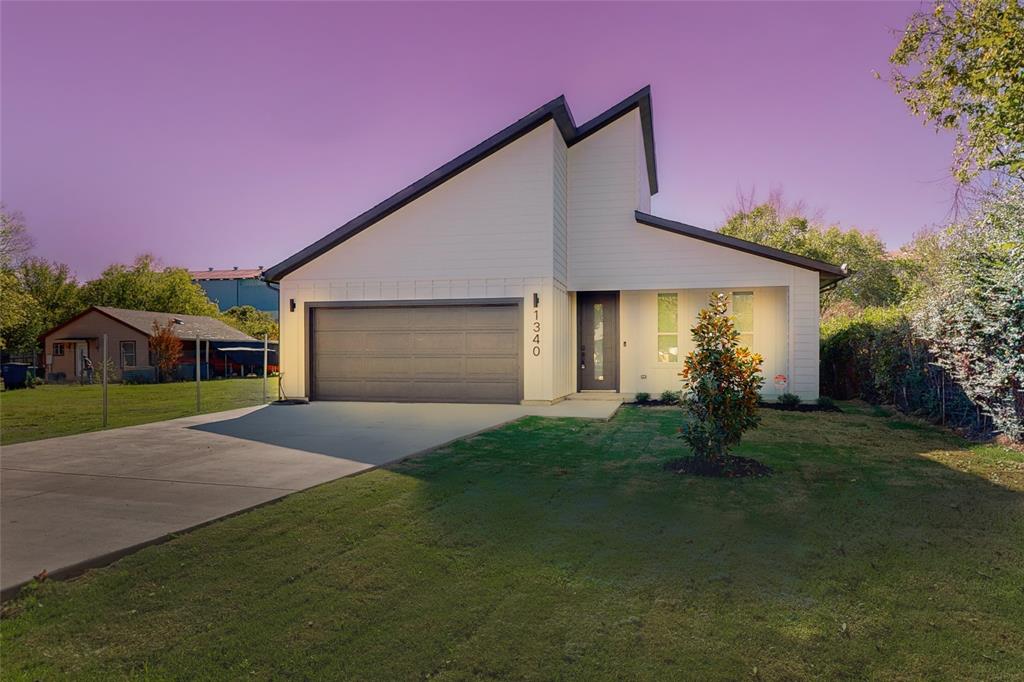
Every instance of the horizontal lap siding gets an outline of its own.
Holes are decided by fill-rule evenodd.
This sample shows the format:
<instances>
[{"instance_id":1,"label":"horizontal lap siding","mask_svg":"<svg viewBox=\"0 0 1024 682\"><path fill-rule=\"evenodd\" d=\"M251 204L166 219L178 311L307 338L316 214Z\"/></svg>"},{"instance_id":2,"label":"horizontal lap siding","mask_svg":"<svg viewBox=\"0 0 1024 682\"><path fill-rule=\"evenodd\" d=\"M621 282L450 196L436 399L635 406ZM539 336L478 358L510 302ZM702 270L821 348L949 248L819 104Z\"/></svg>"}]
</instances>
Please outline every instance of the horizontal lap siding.
<instances>
[{"instance_id":1,"label":"horizontal lap siding","mask_svg":"<svg viewBox=\"0 0 1024 682\"><path fill-rule=\"evenodd\" d=\"M679 390L682 386L679 374L682 368L682 361L694 348L690 331L697 321L699 312L707 303L713 289L694 289L684 290L664 289L661 293L676 293L678 297L678 323L679 363L660 363L657 358L657 291L628 291L621 294L622 341L627 343L622 349L622 392L629 393L643 391L656 395L665 390ZM763 355L762 375L766 380L761 394L774 397L780 392L774 385L773 378L779 374L788 375L789 358L788 339L789 334L787 292L786 287L749 288L741 289L754 292L754 351ZM720 287L719 291L732 294L733 289Z\"/></svg>"},{"instance_id":2,"label":"horizontal lap siding","mask_svg":"<svg viewBox=\"0 0 1024 682\"><path fill-rule=\"evenodd\" d=\"M569 149L569 291L625 290L773 286L790 285L792 266L636 223L634 213L636 209L649 209L650 199L642 164L643 150L639 114L633 112Z\"/></svg>"},{"instance_id":3,"label":"horizontal lap siding","mask_svg":"<svg viewBox=\"0 0 1024 682\"><path fill-rule=\"evenodd\" d=\"M555 264L553 226L555 215L554 180L557 151L553 149L554 125L550 121L283 278L280 285L282 382L288 395L305 395L308 340L305 336L304 304L308 302L386 300L455 300L479 298L528 298L550 290ZM542 389L540 359L527 355L525 363L527 397L549 397L550 378ZM290 300L295 299L296 312L290 312Z\"/></svg>"}]
</instances>

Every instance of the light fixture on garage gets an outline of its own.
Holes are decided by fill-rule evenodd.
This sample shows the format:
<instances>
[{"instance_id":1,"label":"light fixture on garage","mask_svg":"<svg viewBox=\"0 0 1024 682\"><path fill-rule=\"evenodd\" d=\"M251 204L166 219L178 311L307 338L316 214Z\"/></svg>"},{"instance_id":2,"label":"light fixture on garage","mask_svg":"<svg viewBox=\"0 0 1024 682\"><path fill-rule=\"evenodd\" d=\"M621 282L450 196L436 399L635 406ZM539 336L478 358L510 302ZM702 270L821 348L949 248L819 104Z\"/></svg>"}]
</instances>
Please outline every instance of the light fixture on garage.
<instances>
[{"instance_id":1,"label":"light fixture on garage","mask_svg":"<svg viewBox=\"0 0 1024 682\"><path fill-rule=\"evenodd\" d=\"M533 307L535 308L539 307L539 293L534 293L533 296Z\"/></svg>"},{"instance_id":2,"label":"light fixture on garage","mask_svg":"<svg viewBox=\"0 0 1024 682\"><path fill-rule=\"evenodd\" d=\"M294 298L291 298L289 301L290 311L294 313L296 306Z\"/></svg>"}]
</instances>

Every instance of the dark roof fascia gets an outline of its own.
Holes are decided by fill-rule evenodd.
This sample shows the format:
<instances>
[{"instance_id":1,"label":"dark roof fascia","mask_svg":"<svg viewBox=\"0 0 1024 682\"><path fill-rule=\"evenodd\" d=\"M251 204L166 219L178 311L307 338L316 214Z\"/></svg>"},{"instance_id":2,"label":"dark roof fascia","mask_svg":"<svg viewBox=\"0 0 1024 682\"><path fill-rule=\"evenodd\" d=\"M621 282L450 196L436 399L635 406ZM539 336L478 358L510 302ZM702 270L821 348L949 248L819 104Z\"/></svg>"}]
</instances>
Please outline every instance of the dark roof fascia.
<instances>
[{"instance_id":1,"label":"dark roof fascia","mask_svg":"<svg viewBox=\"0 0 1024 682\"><path fill-rule=\"evenodd\" d=\"M600 115L578 127L572 139L567 139L567 146L572 146L583 140L635 109L639 109L641 122L650 192L653 195L658 193L658 186L653 128L653 113L650 86L646 86L640 90Z\"/></svg>"},{"instance_id":2,"label":"dark roof fascia","mask_svg":"<svg viewBox=\"0 0 1024 682\"><path fill-rule=\"evenodd\" d=\"M563 94L467 151L283 261L265 270L261 278L268 282L276 282L289 273L362 231L547 122L554 121L567 145L572 146L613 122L635 108L640 109L651 193L657 192L656 166L654 162L653 129L650 95L650 87L646 86L610 109L584 124L577 127Z\"/></svg>"},{"instance_id":3,"label":"dark roof fascia","mask_svg":"<svg viewBox=\"0 0 1024 682\"><path fill-rule=\"evenodd\" d=\"M698 227L636 211L635 218L638 223L751 254L820 273L820 281L823 286L846 278L849 274L840 267L826 262L813 259Z\"/></svg>"},{"instance_id":4,"label":"dark roof fascia","mask_svg":"<svg viewBox=\"0 0 1024 682\"><path fill-rule=\"evenodd\" d=\"M96 306L90 306L78 314L40 334L37 339L45 344L45 338L51 335L66 326L80 319L91 312L96 312L130 329L139 331L147 336L151 335L149 331L141 330L125 321L102 310Z\"/></svg>"}]
</instances>

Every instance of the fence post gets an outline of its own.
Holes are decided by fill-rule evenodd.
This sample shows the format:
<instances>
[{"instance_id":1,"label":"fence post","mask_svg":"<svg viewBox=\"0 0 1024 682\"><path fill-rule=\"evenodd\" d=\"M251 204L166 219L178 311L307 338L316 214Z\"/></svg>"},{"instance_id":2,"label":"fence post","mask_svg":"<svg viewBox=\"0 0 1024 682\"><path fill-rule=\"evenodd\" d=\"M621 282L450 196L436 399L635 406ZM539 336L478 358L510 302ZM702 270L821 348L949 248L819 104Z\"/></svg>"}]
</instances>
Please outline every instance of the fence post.
<instances>
[{"instance_id":1,"label":"fence post","mask_svg":"<svg viewBox=\"0 0 1024 682\"><path fill-rule=\"evenodd\" d=\"M267 399L267 385L268 377L267 379L268 365L268 336L265 332L263 342L264 342L263 353L263 368L262 403L266 405Z\"/></svg>"},{"instance_id":2,"label":"fence post","mask_svg":"<svg viewBox=\"0 0 1024 682\"><path fill-rule=\"evenodd\" d=\"M197 414L201 412L201 381L200 358L200 337L197 332L195 340L195 368L196 390L196 410Z\"/></svg>"},{"instance_id":3,"label":"fence post","mask_svg":"<svg viewBox=\"0 0 1024 682\"><path fill-rule=\"evenodd\" d=\"M102 425L105 429L108 424L108 348L107 343L108 337L105 332L102 337Z\"/></svg>"}]
</instances>

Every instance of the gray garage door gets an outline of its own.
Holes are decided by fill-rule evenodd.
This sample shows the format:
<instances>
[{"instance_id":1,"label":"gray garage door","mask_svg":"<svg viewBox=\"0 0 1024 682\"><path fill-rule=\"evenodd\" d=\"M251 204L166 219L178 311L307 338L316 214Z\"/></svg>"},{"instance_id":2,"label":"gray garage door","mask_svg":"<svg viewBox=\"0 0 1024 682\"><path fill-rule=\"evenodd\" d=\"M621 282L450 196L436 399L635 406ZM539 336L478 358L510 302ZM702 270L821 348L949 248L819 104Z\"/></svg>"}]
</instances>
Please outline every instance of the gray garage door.
<instances>
[{"instance_id":1,"label":"gray garage door","mask_svg":"<svg viewBox=\"0 0 1024 682\"><path fill-rule=\"evenodd\" d=\"M521 361L520 308L515 304L489 305L436 305L387 307L314 308L312 323L312 398L326 400L515 403L521 399Z\"/></svg>"}]
</instances>

